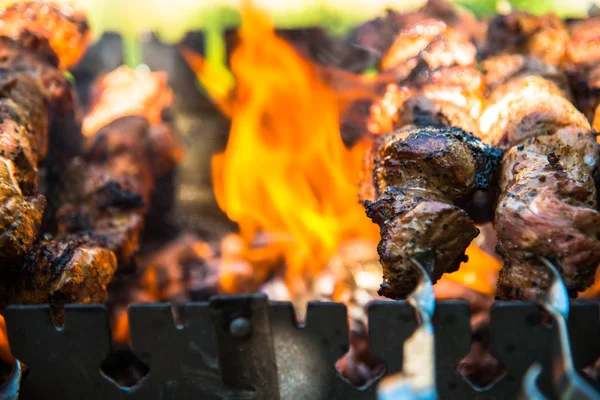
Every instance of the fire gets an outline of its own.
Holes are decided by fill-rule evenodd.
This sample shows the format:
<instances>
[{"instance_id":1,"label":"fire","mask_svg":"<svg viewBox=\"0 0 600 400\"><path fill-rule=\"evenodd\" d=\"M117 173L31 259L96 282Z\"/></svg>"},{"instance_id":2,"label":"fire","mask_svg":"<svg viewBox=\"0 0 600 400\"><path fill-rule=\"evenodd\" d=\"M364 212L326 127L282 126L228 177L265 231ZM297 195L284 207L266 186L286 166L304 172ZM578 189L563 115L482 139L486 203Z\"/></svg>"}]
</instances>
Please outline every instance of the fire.
<instances>
[{"instance_id":1,"label":"fire","mask_svg":"<svg viewBox=\"0 0 600 400\"><path fill-rule=\"evenodd\" d=\"M305 282L317 275L343 241L355 238L378 239L377 229L366 217L356 198L362 155L371 143L364 141L348 151L342 143L339 128L340 110L356 92L368 97L369 81L337 71L320 68L299 56L291 46L277 36L270 21L256 9L247 6L243 12L238 44L231 57L231 66L235 79L235 90L228 75L210 67L202 57L185 48L181 49L184 56L220 109L232 118L229 143L225 151L213 158L213 182L217 202L230 218L238 223L243 241L239 254L254 266L253 281L258 284L265 280L281 257L287 266L286 282L292 293L301 291ZM469 259L457 272L443 277L493 296L498 272L501 266L497 259L472 244L467 251ZM242 290L228 267L220 273L221 289L229 294ZM257 248L251 246L260 233L269 234L268 246ZM370 79L371 84L385 82L389 77L381 76Z\"/></svg>"},{"instance_id":2,"label":"fire","mask_svg":"<svg viewBox=\"0 0 600 400\"><path fill-rule=\"evenodd\" d=\"M0 315L0 360L10 364L11 366L14 362L14 358L10 350L10 346L9 346L5 322L4 317Z\"/></svg>"},{"instance_id":3,"label":"fire","mask_svg":"<svg viewBox=\"0 0 600 400\"><path fill-rule=\"evenodd\" d=\"M239 227L246 246L245 255L253 263L256 282L263 282L273 266L268 260L284 259L287 266L287 282L293 291L301 290L304 282L317 274L344 240L359 237L377 237L377 229L367 218L357 199L357 184L363 151L369 143L361 143L349 150L343 144L339 130L340 100L311 63L299 56L291 46L276 36L272 24L257 10L246 7L243 13L238 45L231 57L231 67L236 80L235 90L225 109L230 110L231 126L229 142L225 151L213 157L213 184L218 204ZM269 246L255 250L251 245L259 233L269 233Z\"/></svg>"},{"instance_id":4,"label":"fire","mask_svg":"<svg viewBox=\"0 0 600 400\"><path fill-rule=\"evenodd\" d=\"M456 282L479 292L490 296L494 296L499 272L502 266L501 262L496 258L482 250L472 243L465 252L468 257L468 261L461 264L459 270L450 274L445 274L440 280L440 282L448 280Z\"/></svg>"}]
</instances>

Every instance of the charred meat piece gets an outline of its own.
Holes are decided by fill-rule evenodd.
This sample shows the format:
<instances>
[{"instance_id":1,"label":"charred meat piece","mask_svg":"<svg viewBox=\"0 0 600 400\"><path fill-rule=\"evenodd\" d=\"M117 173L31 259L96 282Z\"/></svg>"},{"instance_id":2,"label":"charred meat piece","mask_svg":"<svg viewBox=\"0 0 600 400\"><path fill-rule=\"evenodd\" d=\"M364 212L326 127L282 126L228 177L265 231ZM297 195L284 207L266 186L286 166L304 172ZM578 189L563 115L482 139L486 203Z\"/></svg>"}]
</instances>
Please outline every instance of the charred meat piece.
<instances>
[{"instance_id":1,"label":"charred meat piece","mask_svg":"<svg viewBox=\"0 0 600 400\"><path fill-rule=\"evenodd\" d=\"M148 207L150 198L154 185L153 171L151 165L151 149L148 135L149 127L147 120L139 116L132 116L118 119L109 124L94 135L81 163L75 163L72 167L74 172L73 187L68 189L72 198L58 210L57 216L59 232L84 234L90 239L115 252L120 261L127 262L138 249L138 238L143 225L143 216Z\"/></svg>"},{"instance_id":2,"label":"charred meat piece","mask_svg":"<svg viewBox=\"0 0 600 400\"><path fill-rule=\"evenodd\" d=\"M550 82L547 84L553 84L567 96L569 92L569 83L563 73L555 66L549 64L541 60L530 56L519 54L503 54L486 59L481 62L481 67L483 71L485 79L485 86L488 92L493 92L497 87L510 81L511 86L522 80L532 77L542 78ZM487 99L493 102L493 99ZM510 85L505 88L510 88Z\"/></svg>"},{"instance_id":3,"label":"charred meat piece","mask_svg":"<svg viewBox=\"0 0 600 400\"><path fill-rule=\"evenodd\" d=\"M475 62L476 49L468 37L449 27L441 20L429 18L420 20L402 27L392 45L382 58L380 68L385 71L394 71L399 80L406 78L421 61L425 63L429 69L433 70L438 68L456 65L465 66L473 66Z\"/></svg>"},{"instance_id":4,"label":"charred meat piece","mask_svg":"<svg viewBox=\"0 0 600 400\"><path fill-rule=\"evenodd\" d=\"M479 233L472 220L458 204L468 200L475 191L488 189L490 175L497 168L501 155L497 149L487 146L471 135L457 128L408 126L393 133L377 137L365 166L365 179L362 183L360 197L367 210L367 215L381 227L381 239L378 250L384 273L380 294L392 298L402 298L413 290L417 282L410 258L426 257L435 267L430 273L433 281L437 281L443 273L455 271L464 259L464 250Z\"/></svg>"},{"instance_id":5,"label":"charred meat piece","mask_svg":"<svg viewBox=\"0 0 600 400\"><path fill-rule=\"evenodd\" d=\"M598 148L593 136L588 132L575 127L565 127L551 135L529 138L520 145L511 147L504 158L500 183L503 190L498 203L495 222L499 240L498 251L505 261L498 285L498 296L505 299L536 299L542 294L548 283L547 271L535 256L543 255L559 262L561 275L571 295L576 296L577 292L585 289L593 283L596 268L600 262L600 214L596 209L596 191L591 173L598 164Z\"/></svg>"},{"instance_id":6,"label":"charred meat piece","mask_svg":"<svg viewBox=\"0 0 600 400\"><path fill-rule=\"evenodd\" d=\"M33 246L28 253L22 266L18 271L7 270L2 272L2 284L0 288L1 297L3 304L48 304L57 305L69 303L104 303L106 294L106 287L114 273L116 269L116 258L112 252L94 243L77 238L62 238L64 239L43 241Z\"/></svg>"},{"instance_id":7,"label":"charred meat piece","mask_svg":"<svg viewBox=\"0 0 600 400\"><path fill-rule=\"evenodd\" d=\"M524 77L517 76L503 83L490 93L491 104L481 116L480 125L484 140L505 150L500 177L500 196L496 210L495 223L498 240L497 250L504 260L504 267L500 274L497 290L498 298L534 300L546 289L548 281L546 270L536 256L545 256L557 262L562 276L571 295L586 288L593 282L594 272L600 260L599 221L600 215L596 210L596 192L593 174L599 163L598 147L587 120L567 99L568 94L554 83L539 76L532 75Z\"/></svg>"},{"instance_id":8,"label":"charred meat piece","mask_svg":"<svg viewBox=\"0 0 600 400\"><path fill-rule=\"evenodd\" d=\"M58 230L61 234L77 233L115 252L121 266L128 264L137 251L140 231L143 227L144 216L148 209L156 180L169 172L181 158L183 153L172 129L166 124L161 123L161 113L170 103L172 96L164 74L144 71L134 71L125 67L121 67L100 79L93 90L93 106L83 125L89 135L82 159L74 162L71 168L73 172L72 186L64 190L71 195L57 212Z\"/></svg>"},{"instance_id":9,"label":"charred meat piece","mask_svg":"<svg viewBox=\"0 0 600 400\"><path fill-rule=\"evenodd\" d=\"M150 72L134 70L123 66L99 78L92 88L90 95L90 111L84 121L82 128L84 135L90 136L109 123L121 117L135 115L146 117L151 125L160 124L162 120L162 112L172 104L173 94L168 85L168 78L165 72Z\"/></svg>"},{"instance_id":10,"label":"charred meat piece","mask_svg":"<svg viewBox=\"0 0 600 400\"><path fill-rule=\"evenodd\" d=\"M600 130L600 21L600 17L593 17L588 19L577 21L570 25L569 29L571 36L564 64L564 67L567 74L576 99L578 108L584 113L596 131Z\"/></svg>"},{"instance_id":11,"label":"charred meat piece","mask_svg":"<svg viewBox=\"0 0 600 400\"><path fill-rule=\"evenodd\" d=\"M35 240L45 206L45 199L38 193L37 178L37 166L40 159L45 155L47 144L47 111L38 85L27 74L13 72L9 70L0 70L0 143L0 208L0 258L17 258L23 255Z\"/></svg>"},{"instance_id":12,"label":"charred meat piece","mask_svg":"<svg viewBox=\"0 0 600 400\"><path fill-rule=\"evenodd\" d=\"M0 113L2 127L0 135L0 150L2 182L0 225L3 229L0 238L0 259L14 259L22 257L35 240L44 213L45 201L40 192L48 194L55 188L47 181L40 182L38 168L46 155L53 169L60 168L71 157L80 151L81 137L75 123L75 109L72 88L59 67L59 59L47 40L62 42L68 37L72 38L65 48L84 50L86 41L78 42L69 35L64 35L70 24L79 24L67 13L58 13L56 9L38 2L32 2L11 7L0 14L0 49ZM56 173L52 171L46 175L56 178Z\"/></svg>"},{"instance_id":13,"label":"charred meat piece","mask_svg":"<svg viewBox=\"0 0 600 400\"><path fill-rule=\"evenodd\" d=\"M549 64L557 66L561 63L565 55L569 38L566 27L560 18L553 14L547 14L540 17L517 11L506 15L501 15L493 18L488 22L487 37L483 52L485 56L504 54L528 54Z\"/></svg>"},{"instance_id":14,"label":"charred meat piece","mask_svg":"<svg viewBox=\"0 0 600 400\"><path fill-rule=\"evenodd\" d=\"M479 121L483 139L486 143L497 146L504 150L506 150L529 137L551 134L559 127L565 127L570 126L578 128L581 132L589 133L590 127L585 117L567 99L559 88L551 82L539 77L532 76L522 79L518 77L515 81L511 80L500 86L488 96L493 100L481 116Z\"/></svg>"},{"instance_id":15,"label":"charred meat piece","mask_svg":"<svg viewBox=\"0 0 600 400\"><path fill-rule=\"evenodd\" d=\"M455 126L479 136L477 119L483 108L484 91L483 76L474 67L454 66L430 70L423 62L413 70L410 76L399 84L389 84L382 98L371 106L368 128L371 133L376 134L387 133L398 127L411 124L426 126L431 125Z\"/></svg>"},{"instance_id":16,"label":"charred meat piece","mask_svg":"<svg viewBox=\"0 0 600 400\"><path fill-rule=\"evenodd\" d=\"M53 52L60 58L60 68L65 69L75 64L84 53L91 38L91 33L85 16L67 4L62 5L49 1L28 1L24 2L18 2L14 5L3 10L0 14L0 36L16 38L26 31L38 38L48 40Z\"/></svg>"},{"instance_id":17,"label":"charred meat piece","mask_svg":"<svg viewBox=\"0 0 600 400\"><path fill-rule=\"evenodd\" d=\"M470 40L480 36L483 31L479 23L472 14L456 7L449 2L441 0L430 0L421 9L408 13L400 13L389 11L385 16L376 19L358 27L353 34L351 39L359 48L368 50L384 69L390 67L392 60L406 60L417 55L419 51L425 50L433 54L448 54L447 50L451 47L459 50L462 55L461 61L475 56L475 50L471 43L460 48L457 46L464 45L463 38ZM450 40L439 40L446 30L451 31L450 35L457 33L460 43ZM431 48L427 49L429 42L436 42ZM429 41L419 39L428 36ZM391 47L395 48L398 52L390 51ZM404 36L399 37L399 32L403 32ZM405 49L400 43L408 45Z\"/></svg>"}]
</instances>

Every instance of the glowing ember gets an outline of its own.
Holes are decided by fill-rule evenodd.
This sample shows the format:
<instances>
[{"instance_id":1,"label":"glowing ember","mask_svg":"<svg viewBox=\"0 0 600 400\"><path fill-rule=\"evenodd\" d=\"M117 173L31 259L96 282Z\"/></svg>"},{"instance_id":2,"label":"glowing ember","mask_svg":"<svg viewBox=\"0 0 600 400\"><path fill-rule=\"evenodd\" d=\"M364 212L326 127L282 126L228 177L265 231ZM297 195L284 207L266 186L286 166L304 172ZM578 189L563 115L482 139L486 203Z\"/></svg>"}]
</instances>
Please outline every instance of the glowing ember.
<instances>
[{"instance_id":1,"label":"glowing ember","mask_svg":"<svg viewBox=\"0 0 600 400\"><path fill-rule=\"evenodd\" d=\"M121 117L137 115L146 117L150 124L157 124L161 122L161 114L163 110L169 107L173 100L173 94L168 85L168 79L165 72L151 72L146 68L141 67L134 70L123 65L103 77L95 84L90 96L91 100L90 112L83 121L82 130L85 136L90 136L109 123Z\"/></svg>"}]
</instances>

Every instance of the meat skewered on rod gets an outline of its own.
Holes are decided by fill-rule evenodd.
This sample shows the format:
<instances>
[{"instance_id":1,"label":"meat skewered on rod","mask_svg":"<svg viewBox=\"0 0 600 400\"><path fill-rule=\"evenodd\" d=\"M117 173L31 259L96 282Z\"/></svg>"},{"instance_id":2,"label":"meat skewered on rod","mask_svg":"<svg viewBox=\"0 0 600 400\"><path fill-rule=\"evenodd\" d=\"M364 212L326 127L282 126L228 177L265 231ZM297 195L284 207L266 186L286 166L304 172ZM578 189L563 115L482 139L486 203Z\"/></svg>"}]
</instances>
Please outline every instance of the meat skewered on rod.
<instances>
[{"instance_id":1,"label":"meat skewered on rod","mask_svg":"<svg viewBox=\"0 0 600 400\"><path fill-rule=\"evenodd\" d=\"M45 240L33 246L26 255L24 264L4 274L0 291L3 302L10 304L48 303L55 305L70 303L103 303L106 299L106 288L117 268L129 263L137 250L139 235L156 178L169 171L181 157L181 149L168 125L162 124L151 126L143 115L120 116L121 108L115 108L119 113L107 125L92 132L81 159L74 160L70 168L72 172L66 190L68 199L57 212L58 232L54 239ZM100 89L96 91L97 101L101 104L106 93L114 100L138 86L138 94L144 88L153 88L139 97L129 96L130 104L139 113L144 110L143 104L156 96L157 89L170 94L164 73L138 72L122 67L99 81ZM102 112L106 121L110 121L110 108L103 107ZM119 82L109 86L105 82Z\"/></svg>"},{"instance_id":2,"label":"meat skewered on rod","mask_svg":"<svg viewBox=\"0 0 600 400\"><path fill-rule=\"evenodd\" d=\"M559 74L548 65L540 73L539 61L525 63L520 55L509 58L503 55L487 59L483 65L494 88L489 95L490 104L480 118L480 128L485 142L505 150L500 177L500 195L496 209L495 224L499 243L497 249L505 262L498 281L497 296L502 299L538 299L545 291L550 281L546 268L540 262L536 256L548 257L559 265L561 275L571 296L591 285L600 259L600 214L596 209L596 191L593 173L598 166L598 146L588 121L569 101L570 95L560 83L565 79L548 79ZM503 76L502 82L493 82L493 77ZM512 68L515 62L521 63L522 68Z\"/></svg>"},{"instance_id":3,"label":"meat skewered on rod","mask_svg":"<svg viewBox=\"0 0 600 400\"><path fill-rule=\"evenodd\" d=\"M441 20L421 19L402 29L384 62L384 67L401 72L402 81L398 84L390 84L381 101L372 107L370 129L372 133L384 134L375 138L373 147L366 160L360 195L369 217L381 227L381 240L378 249L383 270L383 281L379 294L392 298L403 298L413 290L418 282L410 260L415 257L433 268L429 273L434 284L444 273L455 271L465 258L464 251L479 232L472 219L461 206L469 201L477 190L488 190L491 175L496 169L502 154L464 130L477 131L476 119L482 108L483 93L482 76L475 68L475 49L466 36L448 26ZM415 36L415 32L424 32L431 34Z\"/></svg>"},{"instance_id":4,"label":"meat skewered on rod","mask_svg":"<svg viewBox=\"0 0 600 400\"><path fill-rule=\"evenodd\" d=\"M31 2L13 6L0 14L0 60L2 93L0 93L2 128L0 135L0 174L2 178L0 196L0 260L20 259L35 241L45 207L45 200L40 192L38 174L38 165L48 152L48 128L70 110L73 118L73 99L70 85L58 67L59 63L70 64L79 58L72 53L83 53L90 35L85 22L67 9L63 10L53 5L45 5L39 2ZM79 32L76 36L64 34L71 30ZM55 148L50 145L50 153L55 157ZM73 140L69 147L76 146L77 140ZM68 137L67 132L61 132L64 138ZM69 44L63 43L68 38ZM49 40L56 47L51 47Z\"/></svg>"},{"instance_id":5,"label":"meat skewered on rod","mask_svg":"<svg viewBox=\"0 0 600 400\"><path fill-rule=\"evenodd\" d=\"M600 52L598 52L598 43L600 43L600 17L596 16L590 18L572 23L569 27L571 36L563 66L568 76L576 98L578 107L586 116L592 125L594 130L600 131Z\"/></svg>"},{"instance_id":6,"label":"meat skewered on rod","mask_svg":"<svg viewBox=\"0 0 600 400\"><path fill-rule=\"evenodd\" d=\"M71 187L66 190L71 196L57 212L59 234L76 234L87 238L115 252L121 266L128 264L138 248L139 235L143 226L144 216L149 206L156 180L172 169L181 158L183 153L169 125L160 121L160 114L170 103L173 95L167 85L167 76L161 72L135 71L125 67L121 67L101 78L93 90L92 110L83 122L89 136L81 162L73 165L74 177ZM154 119L155 125L149 125L149 118ZM127 102L128 107L119 107Z\"/></svg>"},{"instance_id":7,"label":"meat skewered on rod","mask_svg":"<svg viewBox=\"0 0 600 400\"><path fill-rule=\"evenodd\" d=\"M420 127L411 125L386 135L376 138L367 168L373 175L374 201L365 200L367 215L381 227L381 241L378 248L385 279L378 293L391 298L401 298L411 292L417 284L417 277L409 259L431 252L428 262L435 267L430 273L433 282L437 281L443 273L455 271L465 258L464 250L479 233L474 223L465 211L455 204L470 197L476 190L488 188L490 174L495 170L501 154L494 148L484 145L480 140L458 128L442 127Z\"/></svg>"}]
</instances>

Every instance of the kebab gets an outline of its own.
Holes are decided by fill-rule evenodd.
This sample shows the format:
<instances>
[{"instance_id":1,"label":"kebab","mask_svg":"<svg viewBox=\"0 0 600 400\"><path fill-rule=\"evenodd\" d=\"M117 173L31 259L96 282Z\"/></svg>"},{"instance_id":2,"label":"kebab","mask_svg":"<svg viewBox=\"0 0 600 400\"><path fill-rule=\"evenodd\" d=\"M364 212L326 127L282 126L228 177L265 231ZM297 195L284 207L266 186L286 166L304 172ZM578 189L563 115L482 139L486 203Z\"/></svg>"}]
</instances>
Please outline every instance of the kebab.
<instances>
[{"instance_id":1,"label":"kebab","mask_svg":"<svg viewBox=\"0 0 600 400\"><path fill-rule=\"evenodd\" d=\"M381 239L378 249L383 270L383 283L378 294L393 298L402 298L409 294L417 284L417 276L412 266L411 258L425 258L433 268L429 272L434 283L443 273L455 271L465 259L464 251L479 232L473 220L460 205L469 201L476 191L488 189L491 175L495 171L501 155L498 150L484 144L474 136L460 128L476 130L475 119L482 108L483 91L481 75L475 70L475 48L468 39L439 20L425 19L407 26L401 30L387 57L384 66L389 69L402 71L401 75L406 77L399 83L389 85L383 99L372 107L371 131L382 135L375 138L371 152L367 155L361 187L360 196L370 218L381 227ZM415 36L415 32L427 33Z\"/></svg>"},{"instance_id":2,"label":"kebab","mask_svg":"<svg viewBox=\"0 0 600 400\"><path fill-rule=\"evenodd\" d=\"M569 79L577 100L578 107L586 116L596 131L600 131L600 57L598 51L598 47L600 32L600 17L596 16L588 19L573 22L569 27L570 35L570 39L564 61L562 65Z\"/></svg>"},{"instance_id":3,"label":"kebab","mask_svg":"<svg viewBox=\"0 0 600 400\"><path fill-rule=\"evenodd\" d=\"M57 212L58 232L63 235L76 234L87 238L115 252L120 265L130 264L137 249L145 213L148 209L156 180L170 171L183 155L181 147L177 141L171 128L160 120L161 113L171 102L172 94L167 85L167 77L163 72L135 71L126 67L120 67L99 80L92 92L91 110L83 124L83 131L88 137L82 160L71 166L75 177L66 191L70 196Z\"/></svg>"},{"instance_id":4,"label":"kebab","mask_svg":"<svg viewBox=\"0 0 600 400\"><path fill-rule=\"evenodd\" d=\"M66 66L76 61L86 47L89 36L86 21L71 10L36 2L17 4L1 13L0 44L0 116L2 127L0 135L0 174L2 178L0 194L0 259L8 260L21 258L35 241L45 208L45 199L39 188L38 165L49 152L48 139L48 129L58 118L74 108L71 86L59 68L59 62ZM50 152L54 154L57 147L51 146ZM52 138L59 137L58 132ZM77 32L72 35L66 32Z\"/></svg>"},{"instance_id":5,"label":"kebab","mask_svg":"<svg viewBox=\"0 0 600 400\"><path fill-rule=\"evenodd\" d=\"M540 70L540 60L530 61L520 54L487 58L483 65L492 89L489 95L490 104L480 118L480 127L484 141L505 151L500 174L500 195L494 216L498 240L497 250L505 262L498 283L497 294L500 299L537 299L545 290L549 282L548 271L536 256L544 256L558 263L560 271L568 291L573 296L593 284L595 270L600 260L600 214L596 209L596 191L593 174L598 165L598 145L589 123L570 101L570 95L557 70L548 64ZM555 32L555 25L551 36L564 37L564 32ZM502 77L498 83L493 81L498 77Z\"/></svg>"}]
</instances>

